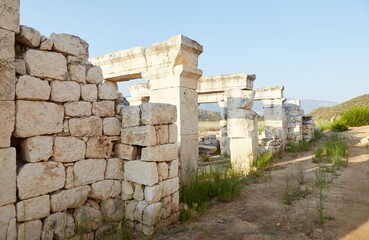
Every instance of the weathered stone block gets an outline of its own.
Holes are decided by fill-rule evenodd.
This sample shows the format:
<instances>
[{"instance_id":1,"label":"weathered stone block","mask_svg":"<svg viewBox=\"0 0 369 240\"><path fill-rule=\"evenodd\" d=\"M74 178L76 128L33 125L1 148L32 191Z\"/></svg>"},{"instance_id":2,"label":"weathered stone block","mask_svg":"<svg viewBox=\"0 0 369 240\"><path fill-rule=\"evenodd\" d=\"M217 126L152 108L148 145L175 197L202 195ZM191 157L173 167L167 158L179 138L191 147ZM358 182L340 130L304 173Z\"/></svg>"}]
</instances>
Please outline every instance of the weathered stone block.
<instances>
[{"instance_id":1,"label":"weathered stone block","mask_svg":"<svg viewBox=\"0 0 369 240\"><path fill-rule=\"evenodd\" d=\"M157 144L159 145L168 143L169 139L169 134L168 125L158 125L156 126L155 127L157 140Z\"/></svg>"},{"instance_id":2,"label":"weathered stone block","mask_svg":"<svg viewBox=\"0 0 369 240\"><path fill-rule=\"evenodd\" d=\"M124 179L137 183L143 184L146 185L151 186L157 183L158 181L158 174L157 167L156 163L150 162L144 162L137 160L133 161L128 161L125 165Z\"/></svg>"},{"instance_id":3,"label":"weathered stone block","mask_svg":"<svg viewBox=\"0 0 369 240\"><path fill-rule=\"evenodd\" d=\"M14 134L18 137L23 138L40 135L57 133L61 132L63 129L64 107L56 104L48 102L30 101L16 101L16 119L15 130Z\"/></svg>"},{"instance_id":4,"label":"weathered stone block","mask_svg":"<svg viewBox=\"0 0 369 240\"><path fill-rule=\"evenodd\" d=\"M87 70L86 79L88 83L97 84L102 83L104 79L101 68L98 66L92 66Z\"/></svg>"},{"instance_id":5,"label":"weathered stone block","mask_svg":"<svg viewBox=\"0 0 369 240\"><path fill-rule=\"evenodd\" d=\"M168 161L173 160L178 158L178 148L177 144L166 144L164 145L160 145L152 147L147 147L142 149L141 160L144 161L156 161L154 162Z\"/></svg>"},{"instance_id":6,"label":"weathered stone block","mask_svg":"<svg viewBox=\"0 0 369 240\"><path fill-rule=\"evenodd\" d=\"M85 84L86 82L87 62L77 57L73 56L69 56L67 57L68 65L68 69L71 80L81 83Z\"/></svg>"},{"instance_id":7,"label":"weathered stone block","mask_svg":"<svg viewBox=\"0 0 369 240\"><path fill-rule=\"evenodd\" d=\"M160 187L162 190L162 197L168 196L169 195L175 192L179 191L179 178L177 177L163 181L159 183Z\"/></svg>"},{"instance_id":8,"label":"weathered stone block","mask_svg":"<svg viewBox=\"0 0 369 240\"><path fill-rule=\"evenodd\" d=\"M162 204L160 201L159 203L155 203L150 205L146 207L143 213L143 219L142 223L149 226L154 226L159 220L161 216L161 212Z\"/></svg>"},{"instance_id":9,"label":"weathered stone block","mask_svg":"<svg viewBox=\"0 0 369 240\"><path fill-rule=\"evenodd\" d=\"M161 218L165 219L169 217L170 217L172 210L172 197L173 196L169 195L167 196L161 200L162 205L161 214Z\"/></svg>"},{"instance_id":10,"label":"weathered stone block","mask_svg":"<svg viewBox=\"0 0 369 240\"><path fill-rule=\"evenodd\" d=\"M137 205L136 209L134 213L134 217L136 221L142 222L143 220L143 213L145 209L148 205L149 204L145 201L139 201L139 203Z\"/></svg>"},{"instance_id":11,"label":"weathered stone block","mask_svg":"<svg viewBox=\"0 0 369 240\"><path fill-rule=\"evenodd\" d=\"M159 178L162 180L164 180L168 178L169 174L169 167L167 163L163 162L159 163L158 164L158 168Z\"/></svg>"},{"instance_id":12,"label":"weathered stone block","mask_svg":"<svg viewBox=\"0 0 369 240\"><path fill-rule=\"evenodd\" d=\"M143 186L140 184L134 184L134 191L133 198L138 201L140 201L144 199L144 195Z\"/></svg>"},{"instance_id":13,"label":"weathered stone block","mask_svg":"<svg viewBox=\"0 0 369 240\"><path fill-rule=\"evenodd\" d=\"M121 190L122 190L120 181L112 180L105 180L97 182L96 182L91 185L91 191L89 195L89 198L101 200L109 198L114 198L121 194Z\"/></svg>"},{"instance_id":14,"label":"weathered stone block","mask_svg":"<svg viewBox=\"0 0 369 240\"><path fill-rule=\"evenodd\" d=\"M249 110L252 108L253 104L253 100L255 95L255 91L251 90L231 89L230 90L226 90L225 93L224 93L227 99L227 108L230 109L242 109Z\"/></svg>"},{"instance_id":15,"label":"weathered stone block","mask_svg":"<svg viewBox=\"0 0 369 240\"><path fill-rule=\"evenodd\" d=\"M123 201L120 199L110 199L112 198L101 201L100 205L102 216L104 221L120 221L124 220L125 212L124 213L125 207L124 201Z\"/></svg>"},{"instance_id":16,"label":"weathered stone block","mask_svg":"<svg viewBox=\"0 0 369 240\"><path fill-rule=\"evenodd\" d=\"M26 46L32 48L37 48L40 44L41 40L41 36L40 32L33 28L22 25L20 25L20 30L18 34L16 36L16 40Z\"/></svg>"},{"instance_id":17,"label":"weathered stone block","mask_svg":"<svg viewBox=\"0 0 369 240\"><path fill-rule=\"evenodd\" d=\"M1 14L0 15L0 28L15 32L15 33L19 32L19 16L20 4L20 0L5 0L0 3Z\"/></svg>"},{"instance_id":18,"label":"weathered stone block","mask_svg":"<svg viewBox=\"0 0 369 240\"><path fill-rule=\"evenodd\" d=\"M41 161L47 161L53 154L53 137L49 136L37 136L35 137L28 138L20 142L21 153L22 159L23 160L27 162L33 163Z\"/></svg>"},{"instance_id":19,"label":"weathered stone block","mask_svg":"<svg viewBox=\"0 0 369 240\"><path fill-rule=\"evenodd\" d=\"M26 67L24 59L15 59L15 69L16 73L21 75L25 75L27 74L26 69Z\"/></svg>"},{"instance_id":20,"label":"weathered stone block","mask_svg":"<svg viewBox=\"0 0 369 240\"><path fill-rule=\"evenodd\" d=\"M145 189L144 193L145 199L149 204L159 202L161 200L163 191L161 187L163 186L161 185L155 185L150 187L146 186Z\"/></svg>"},{"instance_id":21,"label":"weathered stone block","mask_svg":"<svg viewBox=\"0 0 369 240\"><path fill-rule=\"evenodd\" d=\"M112 149L113 145L109 138L105 136L100 136L102 137L93 137L88 140L87 145L86 157L88 158L92 158L96 159L101 158L109 158L111 157Z\"/></svg>"},{"instance_id":22,"label":"weathered stone block","mask_svg":"<svg viewBox=\"0 0 369 240\"><path fill-rule=\"evenodd\" d=\"M44 39L42 35L41 37L41 43L39 48L40 50L44 50L48 51L52 50L53 44L54 44L52 40L45 37Z\"/></svg>"},{"instance_id":23,"label":"weathered stone block","mask_svg":"<svg viewBox=\"0 0 369 240\"><path fill-rule=\"evenodd\" d=\"M172 123L176 121L177 120L176 118L177 114L176 107L175 105L158 103L145 103L141 105L141 111L142 123L146 125L155 125Z\"/></svg>"},{"instance_id":24,"label":"weathered stone block","mask_svg":"<svg viewBox=\"0 0 369 240\"><path fill-rule=\"evenodd\" d=\"M121 139L122 143L133 145L146 146L155 146L156 144L156 134L155 127L153 126L147 125L149 126L141 126L135 127L123 128L121 131Z\"/></svg>"},{"instance_id":25,"label":"weathered stone block","mask_svg":"<svg viewBox=\"0 0 369 240\"><path fill-rule=\"evenodd\" d=\"M123 144L116 144L114 148L114 149L116 156L122 159L129 160L136 160L137 158L138 150L136 146L134 146Z\"/></svg>"},{"instance_id":26,"label":"weathered stone block","mask_svg":"<svg viewBox=\"0 0 369 240\"><path fill-rule=\"evenodd\" d=\"M175 192L174 194L173 192L172 199L172 212L178 212L179 210L180 201L179 196L179 192Z\"/></svg>"},{"instance_id":27,"label":"weathered stone block","mask_svg":"<svg viewBox=\"0 0 369 240\"><path fill-rule=\"evenodd\" d=\"M71 55L87 60L89 55L88 50L88 43L84 40L79 37L73 35L67 34L60 34L52 33L50 37L50 40L54 41L53 50L60 52L67 55Z\"/></svg>"},{"instance_id":28,"label":"weathered stone block","mask_svg":"<svg viewBox=\"0 0 369 240\"><path fill-rule=\"evenodd\" d=\"M74 187L74 175L73 168L74 167L71 166L67 167L66 172L66 180L65 187L66 189L70 189L70 188Z\"/></svg>"},{"instance_id":29,"label":"weathered stone block","mask_svg":"<svg viewBox=\"0 0 369 240\"><path fill-rule=\"evenodd\" d=\"M80 97L80 86L77 82L71 81L52 81L51 84L51 100L57 102L67 102L78 101Z\"/></svg>"},{"instance_id":30,"label":"weathered stone block","mask_svg":"<svg viewBox=\"0 0 369 240\"><path fill-rule=\"evenodd\" d=\"M15 94L15 85L16 81L15 70L15 54L14 45L15 39L14 32L7 31L0 28L0 69L2 69L0 72L0 100L14 100ZM2 18L1 21L2 22Z\"/></svg>"},{"instance_id":31,"label":"weathered stone block","mask_svg":"<svg viewBox=\"0 0 369 240\"><path fill-rule=\"evenodd\" d=\"M79 186L93 183L104 179L104 175L106 166L106 161L101 159L100 160L96 159L90 159L88 160L84 160L77 162L76 163L73 168L74 172L74 174L75 186Z\"/></svg>"},{"instance_id":32,"label":"weathered stone block","mask_svg":"<svg viewBox=\"0 0 369 240\"><path fill-rule=\"evenodd\" d=\"M80 137L84 137L101 136L102 134L102 121L100 117L96 116L90 116L92 117L82 118L73 118L69 120L69 126L71 135Z\"/></svg>"},{"instance_id":33,"label":"weathered stone block","mask_svg":"<svg viewBox=\"0 0 369 240\"><path fill-rule=\"evenodd\" d=\"M178 136L178 132L177 125L175 124L169 124L168 127L169 136L168 139L168 143L176 143L177 141Z\"/></svg>"},{"instance_id":34,"label":"weathered stone block","mask_svg":"<svg viewBox=\"0 0 369 240\"><path fill-rule=\"evenodd\" d=\"M233 110L229 110L228 113L227 127L228 131L228 137L233 138L257 138L258 134L258 130L257 115L254 111L250 110L239 109L235 109Z\"/></svg>"},{"instance_id":35,"label":"weathered stone block","mask_svg":"<svg viewBox=\"0 0 369 240\"><path fill-rule=\"evenodd\" d=\"M137 206L138 202L139 201L133 200L131 202L130 200L126 206L125 211L125 219L133 222L135 221L134 216L134 212Z\"/></svg>"},{"instance_id":36,"label":"weathered stone block","mask_svg":"<svg viewBox=\"0 0 369 240\"><path fill-rule=\"evenodd\" d=\"M8 240L9 239L16 239L17 232L16 229L16 214L15 205L11 204L12 205L8 205L0 207L0 239Z\"/></svg>"},{"instance_id":37,"label":"weathered stone block","mask_svg":"<svg viewBox=\"0 0 369 240\"><path fill-rule=\"evenodd\" d=\"M12 101L0 101L0 148L5 148L10 146L10 142L12 133L14 129L15 121L15 103Z\"/></svg>"},{"instance_id":38,"label":"weathered stone block","mask_svg":"<svg viewBox=\"0 0 369 240\"><path fill-rule=\"evenodd\" d=\"M87 199L88 196L91 190L91 186L80 186L82 187L78 187L67 190L64 190L55 194L51 195L51 208L52 212L58 212L73 208L77 208L83 205Z\"/></svg>"},{"instance_id":39,"label":"weathered stone block","mask_svg":"<svg viewBox=\"0 0 369 240\"><path fill-rule=\"evenodd\" d=\"M64 212L60 212L58 213L52 214L45 219L44 222L43 226L41 239L70 239L75 233L75 225L73 217L69 214ZM88 239L86 238L81 238L84 239Z\"/></svg>"},{"instance_id":40,"label":"weathered stone block","mask_svg":"<svg viewBox=\"0 0 369 240\"><path fill-rule=\"evenodd\" d=\"M49 195L45 195L43 196L37 197L18 202L17 205L17 222L21 222L40 219L46 217L50 214L50 200Z\"/></svg>"},{"instance_id":41,"label":"weathered stone block","mask_svg":"<svg viewBox=\"0 0 369 240\"><path fill-rule=\"evenodd\" d=\"M86 101L92 102L97 101L97 86L94 84L86 84L81 86L81 92L82 98L85 102Z\"/></svg>"},{"instance_id":42,"label":"weathered stone block","mask_svg":"<svg viewBox=\"0 0 369 240\"><path fill-rule=\"evenodd\" d=\"M118 158L112 158L107 161L107 165L105 175L105 179L113 179L122 180L124 176L124 161Z\"/></svg>"},{"instance_id":43,"label":"weathered stone block","mask_svg":"<svg viewBox=\"0 0 369 240\"><path fill-rule=\"evenodd\" d=\"M107 117L109 118L104 118L103 123L103 131L104 135L116 136L120 135L121 131L121 122L118 118L114 117Z\"/></svg>"},{"instance_id":44,"label":"weathered stone block","mask_svg":"<svg viewBox=\"0 0 369 240\"><path fill-rule=\"evenodd\" d=\"M132 184L127 181L123 181L122 184L122 199L125 200L129 200L133 198L134 190Z\"/></svg>"},{"instance_id":45,"label":"weathered stone block","mask_svg":"<svg viewBox=\"0 0 369 240\"><path fill-rule=\"evenodd\" d=\"M31 221L23 223L18 226L18 235L17 239L19 240L28 239L41 239L41 234L42 222L39 220L34 220L36 221Z\"/></svg>"},{"instance_id":46,"label":"weathered stone block","mask_svg":"<svg viewBox=\"0 0 369 240\"><path fill-rule=\"evenodd\" d=\"M90 102L78 101L79 102L75 102L65 103L64 106L65 110L65 114L68 116L75 117L87 117L91 116L92 112L92 106Z\"/></svg>"},{"instance_id":47,"label":"weathered stone block","mask_svg":"<svg viewBox=\"0 0 369 240\"><path fill-rule=\"evenodd\" d=\"M79 226L80 226L82 232L86 233L87 232L91 232L101 227L102 223L102 215L100 211L88 206L83 206L75 210L73 215L75 220L75 224Z\"/></svg>"},{"instance_id":48,"label":"weathered stone block","mask_svg":"<svg viewBox=\"0 0 369 240\"><path fill-rule=\"evenodd\" d=\"M75 137L56 137L55 139L53 160L59 162L74 162L79 160L83 160L85 158L86 150L86 143L82 140L79 139Z\"/></svg>"},{"instance_id":49,"label":"weathered stone block","mask_svg":"<svg viewBox=\"0 0 369 240\"><path fill-rule=\"evenodd\" d=\"M168 177L171 178L176 177L178 176L179 164L179 160L177 159L172 161L169 164L169 173Z\"/></svg>"},{"instance_id":50,"label":"weathered stone block","mask_svg":"<svg viewBox=\"0 0 369 240\"><path fill-rule=\"evenodd\" d=\"M100 102L93 102L92 113L97 116L104 117L110 117L115 115L115 105L114 101L102 101Z\"/></svg>"},{"instance_id":51,"label":"weathered stone block","mask_svg":"<svg viewBox=\"0 0 369 240\"><path fill-rule=\"evenodd\" d=\"M141 112L140 107L136 106L126 106L128 107L123 107L121 111L122 119L122 127L124 128L138 126L141 124L141 118L140 114Z\"/></svg>"},{"instance_id":52,"label":"weathered stone block","mask_svg":"<svg viewBox=\"0 0 369 240\"><path fill-rule=\"evenodd\" d=\"M115 83L107 81L104 81L104 82L98 85L98 98L101 100L114 100L118 98L118 91L116 87L115 88Z\"/></svg>"},{"instance_id":53,"label":"weathered stone block","mask_svg":"<svg viewBox=\"0 0 369 240\"><path fill-rule=\"evenodd\" d=\"M26 75L24 75L19 78L16 85L16 99L33 100L48 100L50 95L51 87L50 87L48 82L44 80Z\"/></svg>"},{"instance_id":54,"label":"weathered stone block","mask_svg":"<svg viewBox=\"0 0 369 240\"><path fill-rule=\"evenodd\" d=\"M24 57L26 65L26 69L28 74L36 77L48 79L65 80L68 73L67 70L67 63L66 59L62 54L53 52L42 51L30 49L25 53Z\"/></svg>"},{"instance_id":55,"label":"weathered stone block","mask_svg":"<svg viewBox=\"0 0 369 240\"><path fill-rule=\"evenodd\" d=\"M15 148L7 148L5 149L0 149L0 194L0 206L16 202L16 152Z\"/></svg>"},{"instance_id":56,"label":"weathered stone block","mask_svg":"<svg viewBox=\"0 0 369 240\"><path fill-rule=\"evenodd\" d=\"M63 164L55 162L43 162L41 163L29 163L20 168L17 179L18 196L21 200L46 194L60 189L64 187L65 181L65 169Z\"/></svg>"},{"instance_id":57,"label":"weathered stone block","mask_svg":"<svg viewBox=\"0 0 369 240\"><path fill-rule=\"evenodd\" d=\"M256 158L258 150L258 138L231 138L230 141L231 160L232 168L236 170L236 171L240 171L245 173L249 172L253 163Z\"/></svg>"}]
</instances>

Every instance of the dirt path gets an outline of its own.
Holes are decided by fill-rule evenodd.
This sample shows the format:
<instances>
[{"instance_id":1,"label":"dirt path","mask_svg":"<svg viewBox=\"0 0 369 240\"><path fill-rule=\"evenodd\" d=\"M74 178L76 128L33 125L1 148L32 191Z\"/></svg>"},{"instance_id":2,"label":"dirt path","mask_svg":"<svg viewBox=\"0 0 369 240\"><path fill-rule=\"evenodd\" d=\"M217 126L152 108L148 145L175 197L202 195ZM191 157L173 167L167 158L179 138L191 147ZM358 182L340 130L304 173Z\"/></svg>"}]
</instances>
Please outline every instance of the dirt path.
<instances>
[{"instance_id":1,"label":"dirt path","mask_svg":"<svg viewBox=\"0 0 369 240\"><path fill-rule=\"evenodd\" d=\"M318 223L317 204L317 198L314 193L305 198L294 201L290 206L282 203L283 192L285 189L287 176L299 172L302 168L307 186L314 181L317 164L312 163L313 151L306 152L293 157L286 156L278 162L278 169L272 171L270 180L244 186L239 197L235 201L228 203L219 203L213 204L205 215L186 223L176 225L163 230L153 238L158 239L174 239L178 240L191 239L356 239L369 239L369 183L368 179L369 167L369 150L356 144L360 139L369 135L369 127L353 128L345 134L350 144L349 159L348 167L337 171L338 176L324 189L324 215L326 220L323 226Z\"/></svg>"}]
</instances>

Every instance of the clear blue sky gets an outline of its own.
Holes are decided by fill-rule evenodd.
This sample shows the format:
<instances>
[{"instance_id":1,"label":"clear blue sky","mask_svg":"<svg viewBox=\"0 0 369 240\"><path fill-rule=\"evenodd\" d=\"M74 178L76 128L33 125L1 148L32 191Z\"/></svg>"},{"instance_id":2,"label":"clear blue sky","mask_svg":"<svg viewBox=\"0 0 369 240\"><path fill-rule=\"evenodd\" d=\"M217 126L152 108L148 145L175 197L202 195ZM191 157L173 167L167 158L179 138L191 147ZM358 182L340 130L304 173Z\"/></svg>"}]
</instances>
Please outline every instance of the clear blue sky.
<instances>
[{"instance_id":1,"label":"clear blue sky","mask_svg":"<svg viewBox=\"0 0 369 240\"><path fill-rule=\"evenodd\" d=\"M240 0L236 1L194 0L181 1L147 0L116 1L58 0L21 0L21 24L35 28L48 37L52 32L61 33L68 33L80 36L90 44L90 57L138 46L147 46L155 42L164 41L174 35L183 34L197 41L204 46L204 53L200 55L199 68L203 70L204 75L214 75L230 73L253 73L257 75L254 87L285 85L285 97L305 99L328 100L340 102L369 92L369 0L307 0L303 1L297 0Z\"/></svg>"}]
</instances>

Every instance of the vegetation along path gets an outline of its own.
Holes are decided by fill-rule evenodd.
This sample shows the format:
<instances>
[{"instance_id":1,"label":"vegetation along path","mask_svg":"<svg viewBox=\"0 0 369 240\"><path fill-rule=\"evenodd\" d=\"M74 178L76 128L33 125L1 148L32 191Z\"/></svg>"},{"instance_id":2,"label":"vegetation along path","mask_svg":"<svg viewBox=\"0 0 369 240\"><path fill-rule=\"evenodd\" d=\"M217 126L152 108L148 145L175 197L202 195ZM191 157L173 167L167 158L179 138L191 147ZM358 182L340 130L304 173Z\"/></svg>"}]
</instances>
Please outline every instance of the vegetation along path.
<instances>
[{"instance_id":1,"label":"vegetation along path","mask_svg":"<svg viewBox=\"0 0 369 240\"><path fill-rule=\"evenodd\" d=\"M347 167L327 167L312 162L314 151L310 151L291 154L286 154L276 161L271 171L266 172L263 177L258 178L256 182L243 185L240 195L234 201L227 203L221 203L217 202L211 203L209 209L204 215L195 217L188 221L168 228L164 228L155 235L154 239L290 239L369 239L369 151L367 147L359 146L358 142L361 138L369 136L369 126L364 127L352 128L344 134L349 145L348 162ZM322 144L325 140L320 140L314 148ZM294 185L294 178L299 183ZM318 184L322 182L326 184Z\"/></svg>"}]
</instances>

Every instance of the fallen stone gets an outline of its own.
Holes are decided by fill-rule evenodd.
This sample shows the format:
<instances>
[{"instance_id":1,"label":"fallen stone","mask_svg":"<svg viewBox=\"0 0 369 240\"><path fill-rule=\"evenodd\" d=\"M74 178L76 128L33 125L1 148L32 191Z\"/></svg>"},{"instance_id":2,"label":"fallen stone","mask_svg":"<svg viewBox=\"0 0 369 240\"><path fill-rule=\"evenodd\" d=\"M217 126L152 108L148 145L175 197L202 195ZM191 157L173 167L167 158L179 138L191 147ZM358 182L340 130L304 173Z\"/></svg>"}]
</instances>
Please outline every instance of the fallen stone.
<instances>
[{"instance_id":1,"label":"fallen stone","mask_svg":"<svg viewBox=\"0 0 369 240\"><path fill-rule=\"evenodd\" d=\"M18 34L16 36L16 40L21 43L27 47L33 48L37 48L40 44L41 40L41 36L40 32L35 29L22 25L20 25L20 30Z\"/></svg>"},{"instance_id":2,"label":"fallen stone","mask_svg":"<svg viewBox=\"0 0 369 240\"><path fill-rule=\"evenodd\" d=\"M94 84L86 84L81 86L81 92L82 98L85 102L86 101L92 102L97 101L97 86Z\"/></svg>"},{"instance_id":3,"label":"fallen stone","mask_svg":"<svg viewBox=\"0 0 369 240\"><path fill-rule=\"evenodd\" d=\"M89 55L88 50L88 43L84 40L77 36L72 35L68 34L60 34L52 33L50 37L50 40L52 40L54 44L53 46L53 50L60 52L67 55L72 55L78 57L82 59L87 60Z\"/></svg>"},{"instance_id":4,"label":"fallen stone","mask_svg":"<svg viewBox=\"0 0 369 240\"><path fill-rule=\"evenodd\" d=\"M42 222L39 220L34 220L36 221L31 221L23 223L18 226L18 234L17 238L18 240L27 239L41 239L41 234Z\"/></svg>"},{"instance_id":5,"label":"fallen stone","mask_svg":"<svg viewBox=\"0 0 369 240\"><path fill-rule=\"evenodd\" d=\"M123 128L121 131L121 142L125 144L133 145L146 146L155 146L156 144L156 133L155 128L156 127L152 126L147 125L149 126L141 126L135 127Z\"/></svg>"},{"instance_id":6,"label":"fallen stone","mask_svg":"<svg viewBox=\"0 0 369 240\"><path fill-rule=\"evenodd\" d=\"M104 135L115 136L116 136L120 135L121 131L121 122L118 118L114 117L108 117L103 119L103 131Z\"/></svg>"},{"instance_id":7,"label":"fallen stone","mask_svg":"<svg viewBox=\"0 0 369 240\"><path fill-rule=\"evenodd\" d=\"M53 150L54 150L53 160L59 162L74 162L79 160L83 160L85 158L86 150L86 143L82 140L79 139L75 137L57 137L56 136Z\"/></svg>"},{"instance_id":8,"label":"fallen stone","mask_svg":"<svg viewBox=\"0 0 369 240\"><path fill-rule=\"evenodd\" d=\"M82 233L87 233L96 230L101 227L102 223L102 215L100 211L88 206L83 206L75 210L73 215L75 220L75 224L81 228Z\"/></svg>"},{"instance_id":9,"label":"fallen stone","mask_svg":"<svg viewBox=\"0 0 369 240\"><path fill-rule=\"evenodd\" d=\"M51 208L52 212L60 212L69 209L77 208L83 205L87 199L88 196L91 190L91 186L80 186L82 187L77 187L70 189L61 191L55 194L51 195Z\"/></svg>"},{"instance_id":10,"label":"fallen stone","mask_svg":"<svg viewBox=\"0 0 369 240\"><path fill-rule=\"evenodd\" d=\"M20 76L17 82L16 87L16 99L33 100L48 100L50 95L51 88L49 85L48 81L42 80L41 79L26 75L22 76Z\"/></svg>"},{"instance_id":11,"label":"fallen stone","mask_svg":"<svg viewBox=\"0 0 369 240\"><path fill-rule=\"evenodd\" d=\"M89 198L101 200L109 198L114 198L120 195L122 189L121 184L119 181L113 180L104 180L102 181L93 183L91 186L91 191L89 195Z\"/></svg>"},{"instance_id":12,"label":"fallen stone","mask_svg":"<svg viewBox=\"0 0 369 240\"><path fill-rule=\"evenodd\" d=\"M75 225L73 217L69 214L65 212L58 212L60 213L56 213L52 214L46 218L45 218L42 230L42 234L41 239L68 239L74 235L75 233Z\"/></svg>"},{"instance_id":13,"label":"fallen stone","mask_svg":"<svg viewBox=\"0 0 369 240\"><path fill-rule=\"evenodd\" d=\"M112 158L107 161L107 165L105 175L105 179L110 179L123 180L124 176L124 161L118 158Z\"/></svg>"},{"instance_id":14,"label":"fallen stone","mask_svg":"<svg viewBox=\"0 0 369 240\"><path fill-rule=\"evenodd\" d=\"M11 136L14 129L15 121L15 103L12 101L0 101L0 148L3 148L10 147Z\"/></svg>"},{"instance_id":15,"label":"fallen stone","mask_svg":"<svg viewBox=\"0 0 369 240\"><path fill-rule=\"evenodd\" d=\"M142 161L156 161L154 162L168 161L173 160L178 158L178 148L177 144L167 144L163 145L159 145L152 147L147 147L142 149L141 158Z\"/></svg>"},{"instance_id":16,"label":"fallen stone","mask_svg":"<svg viewBox=\"0 0 369 240\"><path fill-rule=\"evenodd\" d=\"M100 136L102 137L93 137L88 140L87 145L86 157L89 158L99 159L100 158L109 158L111 157L112 149L113 145L109 138L105 136Z\"/></svg>"},{"instance_id":17,"label":"fallen stone","mask_svg":"<svg viewBox=\"0 0 369 240\"><path fill-rule=\"evenodd\" d=\"M103 101L99 102L93 102L92 111L93 114L97 116L104 117L110 117L115 116L115 106L114 101Z\"/></svg>"},{"instance_id":18,"label":"fallen stone","mask_svg":"<svg viewBox=\"0 0 369 240\"><path fill-rule=\"evenodd\" d=\"M96 116L90 116L92 117L82 118L73 118L69 120L69 124L70 132L72 136L82 137L86 137L101 136L102 134L102 121L100 117Z\"/></svg>"},{"instance_id":19,"label":"fallen stone","mask_svg":"<svg viewBox=\"0 0 369 240\"><path fill-rule=\"evenodd\" d=\"M51 84L51 100L57 102L67 102L78 101L80 97L80 86L77 82L71 81L52 81Z\"/></svg>"},{"instance_id":20,"label":"fallen stone","mask_svg":"<svg viewBox=\"0 0 369 240\"><path fill-rule=\"evenodd\" d=\"M16 196L16 148L6 148L4 149L0 149L0 186L0 206L7 205L5 204L15 203L17 199ZM1 213L0 216L1 219Z\"/></svg>"},{"instance_id":21,"label":"fallen stone","mask_svg":"<svg viewBox=\"0 0 369 240\"><path fill-rule=\"evenodd\" d=\"M68 116L75 117L87 117L91 116L92 112L92 106L90 102L80 101L76 102L74 102L66 103L64 105L65 110L65 114Z\"/></svg>"},{"instance_id":22,"label":"fallen stone","mask_svg":"<svg viewBox=\"0 0 369 240\"><path fill-rule=\"evenodd\" d=\"M124 220L125 212L124 213L125 207L125 205L123 200L119 199L114 199L110 198L108 199L102 200L100 203L100 207L103 219L105 221L111 222L111 221L115 222Z\"/></svg>"},{"instance_id":23,"label":"fallen stone","mask_svg":"<svg viewBox=\"0 0 369 240\"><path fill-rule=\"evenodd\" d=\"M33 198L18 202L17 205L17 221L19 222L23 222L33 220L37 220L46 217L50 214L50 200L49 195L44 195L42 196Z\"/></svg>"},{"instance_id":24,"label":"fallen stone","mask_svg":"<svg viewBox=\"0 0 369 240\"><path fill-rule=\"evenodd\" d=\"M125 179L129 181L146 185L151 186L157 183L158 181L158 176L157 167L156 163L150 162L144 162L137 160L133 160L135 161L130 161L126 163L125 162L125 166L124 179Z\"/></svg>"},{"instance_id":25,"label":"fallen stone","mask_svg":"<svg viewBox=\"0 0 369 240\"><path fill-rule=\"evenodd\" d=\"M142 123L146 125L155 125L172 123L176 122L177 111L175 105L158 103L145 103L141 105L141 109L142 113L141 112Z\"/></svg>"},{"instance_id":26,"label":"fallen stone","mask_svg":"<svg viewBox=\"0 0 369 240\"><path fill-rule=\"evenodd\" d=\"M106 161L101 159L91 159L87 160L83 160L75 163L74 168L73 166L74 174L74 178L75 186L79 186L93 183L99 181L104 180L104 176L106 165Z\"/></svg>"}]
</instances>

